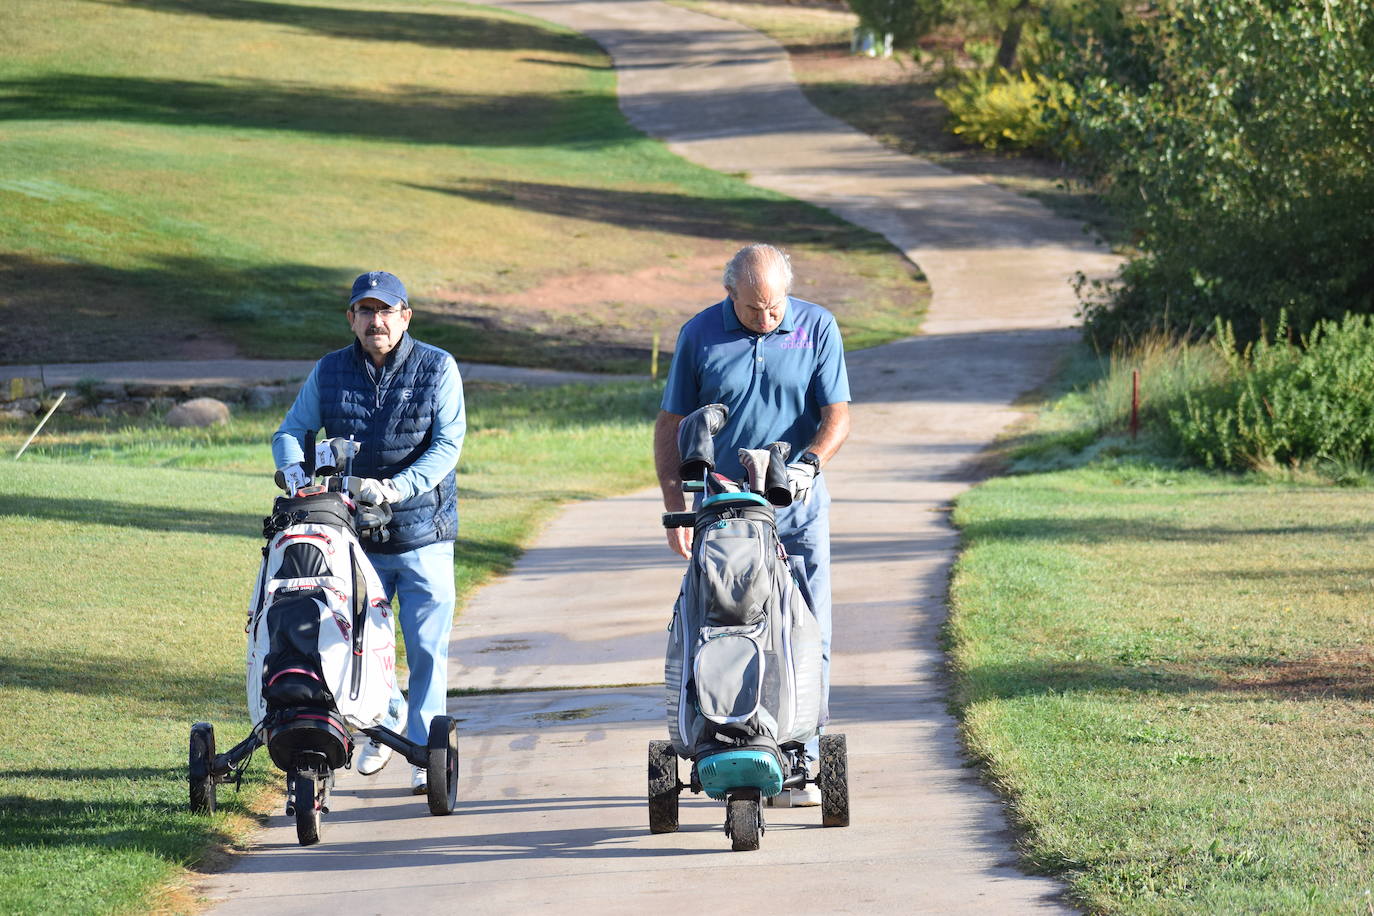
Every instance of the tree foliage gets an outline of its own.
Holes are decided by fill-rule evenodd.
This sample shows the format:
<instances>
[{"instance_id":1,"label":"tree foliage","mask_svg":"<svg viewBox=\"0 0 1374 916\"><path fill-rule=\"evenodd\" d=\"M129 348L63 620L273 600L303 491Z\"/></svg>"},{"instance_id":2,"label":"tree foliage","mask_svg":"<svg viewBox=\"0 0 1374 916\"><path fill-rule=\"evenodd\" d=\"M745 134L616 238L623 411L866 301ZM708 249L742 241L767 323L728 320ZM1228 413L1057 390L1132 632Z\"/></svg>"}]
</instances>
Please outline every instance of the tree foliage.
<instances>
[{"instance_id":1,"label":"tree foliage","mask_svg":"<svg viewBox=\"0 0 1374 916\"><path fill-rule=\"evenodd\" d=\"M1255 340L1284 313L1298 334L1348 311L1374 312L1374 4L1369 0L1158 0L1130 19L1113 11L1095 21L1060 22L1058 73L1079 89L1074 134L1083 143L1084 163L1137 229L1139 254L1125 267L1118 282L1085 306L1090 330L1100 340L1122 338L1149 328L1206 329L1218 316L1232 325L1240 342Z\"/></svg>"}]
</instances>

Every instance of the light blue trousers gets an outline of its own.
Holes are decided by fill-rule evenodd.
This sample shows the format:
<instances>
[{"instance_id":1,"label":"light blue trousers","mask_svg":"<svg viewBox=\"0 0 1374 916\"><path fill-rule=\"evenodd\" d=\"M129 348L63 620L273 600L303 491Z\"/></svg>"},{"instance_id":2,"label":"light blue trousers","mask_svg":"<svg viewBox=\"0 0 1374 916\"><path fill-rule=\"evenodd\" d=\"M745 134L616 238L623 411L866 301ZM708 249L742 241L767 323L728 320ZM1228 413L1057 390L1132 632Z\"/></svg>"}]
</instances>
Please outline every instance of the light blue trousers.
<instances>
[{"instance_id":1,"label":"light blue trousers","mask_svg":"<svg viewBox=\"0 0 1374 916\"><path fill-rule=\"evenodd\" d=\"M778 511L776 515L779 537L788 554L801 560L821 635L822 661L822 709L829 709L832 614L830 562L829 495L822 476L818 476L810 498L805 505L798 504ZM807 746L808 756L814 760L819 758L819 741L814 738Z\"/></svg>"},{"instance_id":2,"label":"light blue trousers","mask_svg":"<svg viewBox=\"0 0 1374 916\"><path fill-rule=\"evenodd\" d=\"M399 606L397 614L405 641L408 669L408 712L403 734L413 743L427 744L430 720L446 713L448 647L453 624L455 603L454 541L443 541L398 554L368 554L388 599L396 599ZM399 711L406 706L398 681L388 717L382 724L400 733Z\"/></svg>"}]
</instances>

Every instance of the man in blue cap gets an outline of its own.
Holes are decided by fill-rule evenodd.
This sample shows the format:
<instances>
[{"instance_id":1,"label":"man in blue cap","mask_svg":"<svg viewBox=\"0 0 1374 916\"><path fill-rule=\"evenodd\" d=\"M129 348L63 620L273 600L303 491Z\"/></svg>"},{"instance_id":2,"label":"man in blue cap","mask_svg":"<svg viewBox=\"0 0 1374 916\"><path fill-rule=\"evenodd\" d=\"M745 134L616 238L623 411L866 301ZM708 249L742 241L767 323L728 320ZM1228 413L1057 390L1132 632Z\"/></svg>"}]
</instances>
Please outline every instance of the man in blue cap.
<instances>
[{"instance_id":1,"label":"man in blue cap","mask_svg":"<svg viewBox=\"0 0 1374 916\"><path fill-rule=\"evenodd\" d=\"M407 332L412 314L404 284L392 273L371 270L354 280L346 317L356 338L351 345L326 355L313 368L272 441L273 458L291 492L309 482L302 465L304 439L323 425L328 438L353 436L358 444L352 473L364 478L359 496L362 501L391 503L394 513L386 542L363 544L389 598L397 599L410 672L408 709L398 685L385 726L400 731L402 717L408 740L425 745L431 719L446 712L448 646L455 604L454 547L458 526L455 471L466 429L462 382L455 361L446 351L414 340ZM388 747L370 741L359 756L356 769L366 776L380 771L393 753ZM426 770L416 767L411 776L415 794L426 792Z\"/></svg>"},{"instance_id":2,"label":"man in blue cap","mask_svg":"<svg viewBox=\"0 0 1374 916\"><path fill-rule=\"evenodd\" d=\"M837 453L849 434L849 387L840 332L832 314L823 307L791 296L792 270L786 254L771 245L756 244L739 250L727 264L722 281L728 297L688 320L679 334L654 434L655 463L667 511L685 510L676 433L682 418L703 405L719 403L728 407L728 420L715 439L716 471L736 480L744 476L737 450L763 448L776 440L790 443L793 462L787 467L795 501L775 514L778 533L788 554L801 558L822 636L823 696L828 704L831 631L830 548L828 512L830 498L820 469ZM670 549L690 560L693 532L691 527L667 529ZM820 793L811 785L791 791L791 805L818 805ZM813 741L807 755L815 760L819 749Z\"/></svg>"}]
</instances>

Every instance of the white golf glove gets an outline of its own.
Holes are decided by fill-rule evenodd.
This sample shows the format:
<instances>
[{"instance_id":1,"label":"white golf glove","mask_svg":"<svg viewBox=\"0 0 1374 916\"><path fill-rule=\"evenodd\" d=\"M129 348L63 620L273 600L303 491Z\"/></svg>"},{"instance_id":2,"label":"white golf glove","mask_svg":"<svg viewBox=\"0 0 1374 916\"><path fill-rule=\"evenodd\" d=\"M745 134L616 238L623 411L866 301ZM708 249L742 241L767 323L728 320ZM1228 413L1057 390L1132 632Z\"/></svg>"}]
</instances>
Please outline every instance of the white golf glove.
<instances>
[{"instance_id":1,"label":"white golf glove","mask_svg":"<svg viewBox=\"0 0 1374 916\"><path fill-rule=\"evenodd\" d=\"M391 479L380 479L366 478L359 481L357 497L359 501L376 505L384 503L396 503L400 501L400 494Z\"/></svg>"},{"instance_id":2,"label":"white golf glove","mask_svg":"<svg viewBox=\"0 0 1374 916\"><path fill-rule=\"evenodd\" d=\"M805 503L809 500L810 494L818 470L812 463L800 461L787 465L788 481L792 491L794 501Z\"/></svg>"},{"instance_id":3,"label":"white golf glove","mask_svg":"<svg viewBox=\"0 0 1374 916\"><path fill-rule=\"evenodd\" d=\"M326 439L316 444L315 465L317 469L324 469L321 473L339 473L346 464L348 459L354 457L359 453L361 442L357 440L350 440L339 437Z\"/></svg>"},{"instance_id":4,"label":"white golf glove","mask_svg":"<svg viewBox=\"0 0 1374 916\"><path fill-rule=\"evenodd\" d=\"M305 473L301 464L295 463L283 467L278 470L278 483L289 495L294 496L298 490L310 485L310 478Z\"/></svg>"}]
</instances>

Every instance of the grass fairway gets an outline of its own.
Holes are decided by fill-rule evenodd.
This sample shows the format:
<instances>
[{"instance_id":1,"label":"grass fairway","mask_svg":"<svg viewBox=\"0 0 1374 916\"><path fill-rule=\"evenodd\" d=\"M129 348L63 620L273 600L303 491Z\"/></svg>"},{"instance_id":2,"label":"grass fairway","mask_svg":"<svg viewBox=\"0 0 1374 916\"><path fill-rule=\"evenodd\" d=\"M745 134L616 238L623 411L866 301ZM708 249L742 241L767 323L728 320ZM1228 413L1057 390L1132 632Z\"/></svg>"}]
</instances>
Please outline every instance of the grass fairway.
<instances>
[{"instance_id":1,"label":"grass fairway","mask_svg":"<svg viewBox=\"0 0 1374 916\"><path fill-rule=\"evenodd\" d=\"M1374 524L1374 499L1368 491L1293 485L1126 465L1003 478L986 483L960 498L954 517L967 542L954 574L950 635L960 708L969 745L1012 801L1027 860L1038 870L1064 877L1077 900L1096 913L1367 913L1374 877L1374 770L1368 763L1374 728Z\"/></svg>"},{"instance_id":2,"label":"grass fairway","mask_svg":"<svg viewBox=\"0 0 1374 916\"><path fill-rule=\"evenodd\" d=\"M25 335L0 341L0 362L222 355L314 357L349 340L340 305L349 280L362 270L383 266L405 279L417 306L416 335L465 359L644 373L652 332L661 331L668 347L681 320L719 297L718 270L739 242L764 239L787 245L798 259L799 293L833 306L855 347L911 334L929 293L911 265L879 237L814 208L686 163L628 126L617 108L610 62L590 40L533 20L465 4L419 0L8 0L4 12L7 41L0 67L0 304L28 315Z\"/></svg>"},{"instance_id":3,"label":"grass fairway","mask_svg":"<svg viewBox=\"0 0 1374 916\"><path fill-rule=\"evenodd\" d=\"M202 718L214 722L222 750L246 734L243 625L261 547L261 521L273 497L267 441L281 416L265 413L238 417L229 428L209 433L139 424L82 424L68 418L17 463L8 460L28 431L11 422L0 424L0 451L8 463L0 507L0 548L16 631L0 652L0 775L0 913L104 913L185 908L192 903L179 878L214 846L242 839L263 784L281 778L263 753L255 759L243 797L220 787L221 811L211 818L189 815L185 771L189 725ZM650 484L650 422L659 392L648 384L530 391L470 385L470 427L459 471L460 529L456 568L460 605L476 585L507 568L542 519L559 503Z\"/></svg>"}]
</instances>

